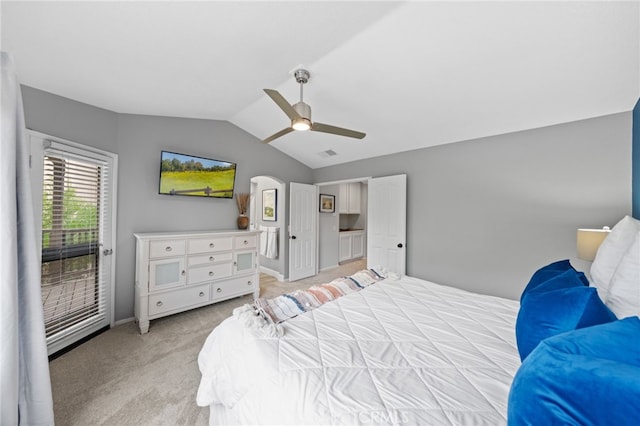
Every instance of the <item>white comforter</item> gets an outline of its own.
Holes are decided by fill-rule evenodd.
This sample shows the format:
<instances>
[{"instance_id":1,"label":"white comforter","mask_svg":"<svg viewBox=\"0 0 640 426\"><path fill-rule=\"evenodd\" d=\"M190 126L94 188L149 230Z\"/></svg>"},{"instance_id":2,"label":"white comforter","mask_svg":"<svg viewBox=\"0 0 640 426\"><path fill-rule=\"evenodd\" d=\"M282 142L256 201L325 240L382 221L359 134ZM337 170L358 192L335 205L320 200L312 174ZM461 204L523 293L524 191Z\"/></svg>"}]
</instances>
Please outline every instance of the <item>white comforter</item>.
<instances>
[{"instance_id":1,"label":"white comforter","mask_svg":"<svg viewBox=\"0 0 640 426\"><path fill-rule=\"evenodd\" d=\"M197 397L198 406L211 405L212 417L219 410L235 422L254 424L352 424L491 425L506 424L507 398L511 381L520 363L515 342L514 327L518 306L516 301L471 293L409 277L398 280L385 280L282 323L284 334L281 338L265 338L259 331L248 329L233 317L226 320L209 335L198 357L202 377Z\"/></svg>"}]
</instances>

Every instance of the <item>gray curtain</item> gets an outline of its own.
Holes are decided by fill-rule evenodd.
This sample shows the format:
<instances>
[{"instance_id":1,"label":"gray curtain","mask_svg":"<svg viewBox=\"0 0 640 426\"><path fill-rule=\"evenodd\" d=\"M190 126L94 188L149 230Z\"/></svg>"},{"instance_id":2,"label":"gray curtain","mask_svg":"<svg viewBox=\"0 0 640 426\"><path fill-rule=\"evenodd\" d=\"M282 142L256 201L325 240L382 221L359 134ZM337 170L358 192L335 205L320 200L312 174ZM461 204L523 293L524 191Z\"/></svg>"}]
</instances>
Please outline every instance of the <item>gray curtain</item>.
<instances>
[{"instance_id":1,"label":"gray curtain","mask_svg":"<svg viewBox=\"0 0 640 426\"><path fill-rule=\"evenodd\" d=\"M24 132L25 126L21 94L11 55L0 51L2 74L1 89L0 194L0 396L0 425L48 425L54 423L53 409L40 286L40 265L36 242L36 231L32 202L28 160L30 149Z\"/></svg>"}]
</instances>

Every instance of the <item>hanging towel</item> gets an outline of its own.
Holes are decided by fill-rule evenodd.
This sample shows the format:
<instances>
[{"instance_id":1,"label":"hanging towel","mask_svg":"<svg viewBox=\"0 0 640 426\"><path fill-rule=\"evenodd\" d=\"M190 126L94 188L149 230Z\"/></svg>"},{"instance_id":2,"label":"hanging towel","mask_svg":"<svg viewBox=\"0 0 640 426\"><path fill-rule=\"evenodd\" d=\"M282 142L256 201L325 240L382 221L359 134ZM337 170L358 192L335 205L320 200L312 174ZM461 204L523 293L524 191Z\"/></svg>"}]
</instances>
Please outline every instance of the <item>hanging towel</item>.
<instances>
[{"instance_id":1,"label":"hanging towel","mask_svg":"<svg viewBox=\"0 0 640 426\"><path fill-rule=\"evenodd\" d=\"M268 235L266 243L266 252L265 257L275 259L278 257L279 227L269 227L267 234Z\"/></svg>"},{"instance_id":2,"label":"hanging towel","mask_svg":"<svg viewBox=\"0 0 640 426\"><path fill-rule=\"evenodd\" d=\"M267 251L267 247L268 229L270 228L262 225L259 225L259 230L261 231L260 236L260 245L259 247L260 251L260 255L265 256L266 256Z\"/></svg>"},{"instance_id":3,"label":"hanging towel","mask_svg":"<svg viewBox=\"0 0 640 426\"><path fill-rule=\"evenodd\" d=\"M269 258L274 259L278 257L279 232L279 227L272 227L260 225L259 230L261 231L260 240L260 254L265 257Z\"/></svg>"}]
</instances>

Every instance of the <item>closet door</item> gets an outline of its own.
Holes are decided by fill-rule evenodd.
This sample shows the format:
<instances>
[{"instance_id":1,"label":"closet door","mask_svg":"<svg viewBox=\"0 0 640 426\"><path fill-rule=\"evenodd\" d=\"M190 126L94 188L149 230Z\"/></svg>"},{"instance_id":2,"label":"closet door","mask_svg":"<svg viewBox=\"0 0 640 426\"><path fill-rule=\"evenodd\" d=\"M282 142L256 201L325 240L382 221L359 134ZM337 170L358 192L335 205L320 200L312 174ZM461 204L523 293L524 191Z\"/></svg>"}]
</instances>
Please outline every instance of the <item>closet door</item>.
<instances>
[{"instance_id":1,"label":"closet door","mask_svg":"<svg viewBox=\"0 0 640 426\"><path fill-rule=\"evenodd\" d=\"M367 259L368 267L382 266L400 275L404 275L406 266L406 175L399 175L369 179L367 242Z\"/></svg>"}]
</instances>

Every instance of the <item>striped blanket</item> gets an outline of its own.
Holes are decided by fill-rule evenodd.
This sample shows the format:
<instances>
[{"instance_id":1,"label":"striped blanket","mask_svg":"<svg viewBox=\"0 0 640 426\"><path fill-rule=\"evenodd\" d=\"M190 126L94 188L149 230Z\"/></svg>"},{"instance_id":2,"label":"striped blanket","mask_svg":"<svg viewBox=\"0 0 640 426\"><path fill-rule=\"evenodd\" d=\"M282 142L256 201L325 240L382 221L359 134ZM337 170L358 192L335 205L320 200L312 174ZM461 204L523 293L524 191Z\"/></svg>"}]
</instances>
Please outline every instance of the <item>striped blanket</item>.
<instances>
[{"instance_id":1,"label":"striped blanket","mask_svg":"<svg viewBox=\"0 0 640 426\"><path fill-rule=\"evenodd\" d=\"M329 283L313 286L305 290L297 290L290 293L281 295L271 299L259 298L251 305L245 305L234 310L234 316L243 322L247 327L261 329L269 336L273 337L282 336L282 330L279 324L302 313L312 310L326 303L339 298L346 294L358 291L387 277L384 274L373 269L365 269L350 276L337 278Z\"/></svg>"}]
</instances>

